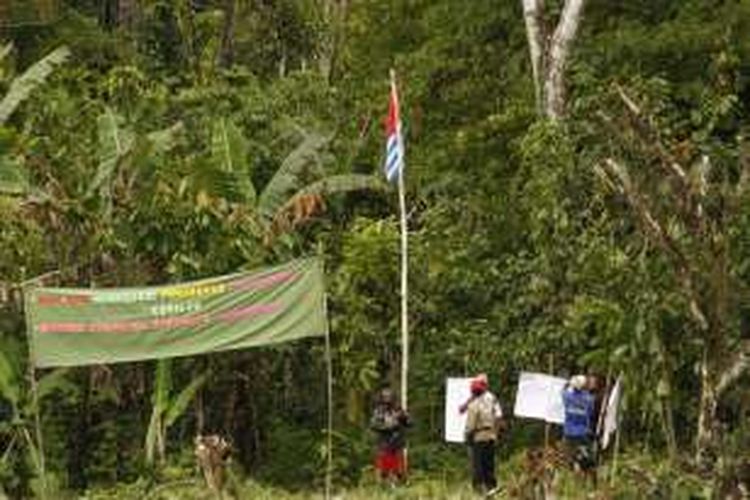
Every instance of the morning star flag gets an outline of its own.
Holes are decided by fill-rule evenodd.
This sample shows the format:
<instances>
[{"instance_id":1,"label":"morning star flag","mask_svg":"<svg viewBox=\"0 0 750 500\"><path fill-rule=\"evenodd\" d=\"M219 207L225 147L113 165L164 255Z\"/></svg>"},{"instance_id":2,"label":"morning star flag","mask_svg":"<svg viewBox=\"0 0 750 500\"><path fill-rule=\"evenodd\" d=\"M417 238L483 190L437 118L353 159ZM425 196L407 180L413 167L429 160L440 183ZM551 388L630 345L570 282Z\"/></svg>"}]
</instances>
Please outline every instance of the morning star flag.
<instances>
[{"instance_id":1,"label":"morning star flag","mask_svg":"<svg viewBox=\"0 0 750 500\"><path fill-rule=\"evenodd\" d=\"M388 181L392 182L398 179L400 173L404 167L404 146L401 127L399 103L395 78L392 74L391 81L391 88L388 113L385 124L386 138L386 157L384 167L385 174Z\"/></svg>"},{"instance_id":2,"label":"morning star flag","mask_svg":"<svg viewBox=\"0 0 750 500\"><path fill-rule=\"evenodd\" d=\"M66 288L31 288L26 291L29 336L34 364L38 367L72 366L121 362L182 356L259 346L313 336L324 336L327 330L322 265L317 259L305 259L270 268L167 286L140 288L83 289Z\"/></svg>"}]
</instances>

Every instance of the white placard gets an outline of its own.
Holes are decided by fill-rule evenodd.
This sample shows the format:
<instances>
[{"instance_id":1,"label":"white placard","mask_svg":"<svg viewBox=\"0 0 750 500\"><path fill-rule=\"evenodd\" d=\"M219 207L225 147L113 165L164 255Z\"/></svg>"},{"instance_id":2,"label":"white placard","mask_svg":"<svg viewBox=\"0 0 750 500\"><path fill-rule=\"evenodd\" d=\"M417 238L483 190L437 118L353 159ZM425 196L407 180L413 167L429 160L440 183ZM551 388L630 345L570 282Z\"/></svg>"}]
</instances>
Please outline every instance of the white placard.
<instances>
[{"instance_id":1,"label":"white placard","mask_svg":"<svg viewBox=\"0 0 750 500\"><path fill-rule=\"evenodd\" d=\"M465 439L464 435L466 419L466 413L461 413L459 409L462 404L466 403L470 396L470 388L471 378L447 378L446 383L445 416L445 440L448 442L463 443Z\"/></svg>"},{"instance_id":2,"label":"white placard","mask_svg":"<svg viewBox=\"0 0 750 500\"><path fill-rule=\"evenodd\" d=\"M549 423L563 424L565 415L562 394L567 381L566 379L539 373L521 372L515 403L514 412L515 416L544 420Z\"/></svg>"},{"instance_id":3,"label":"white placard","mask_svg":"<svg viewBox=\"0 0 750 500\"><path fill-rule=\"evenodd\" d=\"M621 396L622 387L620 379L619 377L609 395L607 402L604 419L602 434L602 449L606 449L608 447L612 434L617 430L618 422L619 403Z\"/></svg>"}]
</instances>

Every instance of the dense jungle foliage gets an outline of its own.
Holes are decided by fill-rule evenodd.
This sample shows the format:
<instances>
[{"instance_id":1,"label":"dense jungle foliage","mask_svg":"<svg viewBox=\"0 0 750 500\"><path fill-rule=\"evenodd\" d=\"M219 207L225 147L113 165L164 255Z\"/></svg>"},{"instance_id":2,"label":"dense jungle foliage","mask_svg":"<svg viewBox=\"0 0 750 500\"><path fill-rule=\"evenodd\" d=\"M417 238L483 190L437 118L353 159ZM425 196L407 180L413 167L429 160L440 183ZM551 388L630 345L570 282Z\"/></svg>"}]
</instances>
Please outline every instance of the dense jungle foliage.
<instances>
[{"instance_id":1,"label":"dense jungle foliage","mask_svg":"<svg viewBox=\"0 0 750 500\"><path fill-rule=\"evenodd\" d=\"M372 437L366 426L375 390L387 384L397 389L400 365L398 196L383 179L384 133L390 67L398 74L406 143L406 194L409 230L411 360L409 406L415 422L408 439L412 485L399 493L406 499L466 495L466 449L442 442L444 378L486 371L506 410L511 410L520 370L621 376L625 387L618 458L605 454L600 494L623 498L722 498L750 481L750 136L750 2L746 0L588 0L564 68L564 109L550 114L531 61L523 1L486 0L0 0L0 487L10 497L136 498L196 478L192 439L197 431L222 433L234 446L232 474L238 498L322 493L326 464L326 368L323 342L315 338L276 347L151 362L38 371L38 406L30 393L22 288L32 277L49 286L106 287L173 283L319 255L325 260L334 372L333 480L336 491L351 489L353 498L371 498ZM544 425L516 419L501 441L499 472L509 486L529 473L521 458L524 450L544 444ZM547 0L540 26L551 34L571 0ZM172 498L200 498L203 490L194 486ZM37 416L43 432L43 456L34 430Z\"/></svg>"}]
</instances>

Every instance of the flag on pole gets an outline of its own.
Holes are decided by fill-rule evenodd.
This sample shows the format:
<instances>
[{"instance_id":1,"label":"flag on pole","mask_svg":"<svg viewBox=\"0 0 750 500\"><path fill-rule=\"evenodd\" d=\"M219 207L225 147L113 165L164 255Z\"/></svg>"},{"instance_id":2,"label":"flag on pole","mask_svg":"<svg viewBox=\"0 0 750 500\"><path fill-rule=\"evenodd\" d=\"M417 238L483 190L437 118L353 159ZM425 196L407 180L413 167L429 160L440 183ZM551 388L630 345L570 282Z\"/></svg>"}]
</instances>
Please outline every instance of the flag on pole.
<instances>
[{"instance_id":1,"label":"flag on pole","mask_svg":"<svg viewBox=\"0 0 750 500\"><path fill-rule=\"evenodd\" d=\"M404 167L404 146L402 134L398 94L395 79L392 74L391 81L391 88L388 113L385 125L386 133L386 157L384 167L385 174L388 181L392 182L398 179L401 172Z\"/></svg>"}]
</instances>

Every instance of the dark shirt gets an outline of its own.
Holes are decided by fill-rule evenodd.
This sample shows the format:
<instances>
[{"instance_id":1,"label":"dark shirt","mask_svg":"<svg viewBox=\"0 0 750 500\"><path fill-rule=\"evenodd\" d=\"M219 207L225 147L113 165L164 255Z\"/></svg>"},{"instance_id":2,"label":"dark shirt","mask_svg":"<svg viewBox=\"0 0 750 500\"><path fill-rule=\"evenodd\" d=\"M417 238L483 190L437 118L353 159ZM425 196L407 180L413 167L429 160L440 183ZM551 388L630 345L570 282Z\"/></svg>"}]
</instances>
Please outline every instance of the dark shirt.
<instances>
[{"instance_id":1,"label":"dark shirt","mask_svg":"<svg viewBox=\"0 0 750 500\"><path fill-rule=\"evenodd\" d=\"M409 416L402 409L384 405L378 405L374 410L370 423L371 427L376 433L377 444L380 449L398 450L404 448L405 444L405 429L411 424Z\"/></svg>"}]
</instances>

